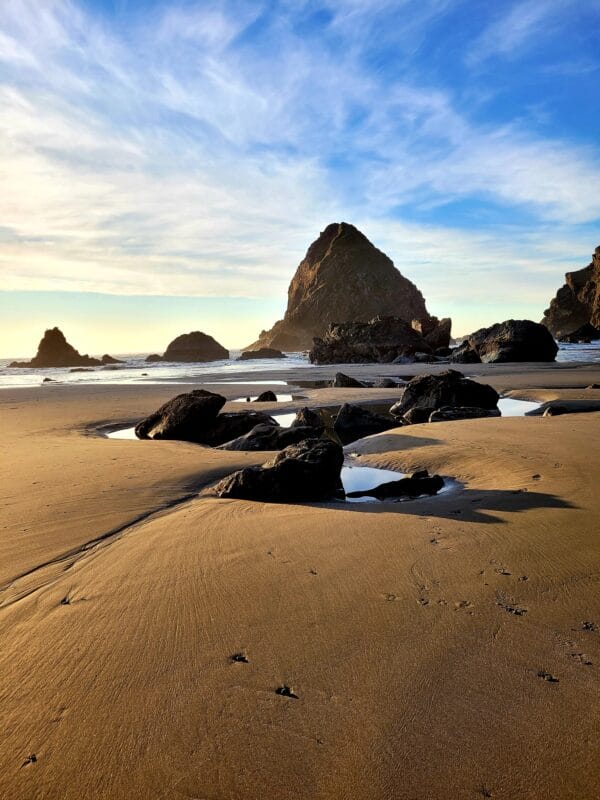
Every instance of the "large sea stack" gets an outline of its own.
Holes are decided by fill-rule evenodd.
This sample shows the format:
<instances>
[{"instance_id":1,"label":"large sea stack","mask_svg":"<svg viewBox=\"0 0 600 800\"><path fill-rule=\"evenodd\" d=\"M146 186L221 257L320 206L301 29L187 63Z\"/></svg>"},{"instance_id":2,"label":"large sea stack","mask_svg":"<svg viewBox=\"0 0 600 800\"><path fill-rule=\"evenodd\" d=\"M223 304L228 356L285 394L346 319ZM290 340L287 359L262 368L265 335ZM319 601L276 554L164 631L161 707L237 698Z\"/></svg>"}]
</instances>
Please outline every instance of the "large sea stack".
<instances>
[{"instance_id":1,"label":"large sea stack","mask_svg":"<svg viewBox=\"0 0 600 800\"><path fill-rule=\"evenodd\" d=\"M322 337L330 324L336 322L360 321L365 322L378 315L399 317L409 323L413 320L421 320L426 324L430 318L422 295L413 283L401 275L389 258L379 250L353 225L343 222L330 224L310 246L303 261L299 265L288 289L288 303L284 318L276 323L271 330L262 332L258 340L247 348L272 347L287 351L296 351L310 349L314 337Z\"/></svg>"},{"instance_id":2,"label":"large sea stack","mask_svg":"<svg viewBox=\"0 0 600 800\"><path fill-rule=\"evenodd\" d=\"M586 267L577 271L566 273L565 283L558 291L545 312L542 322L558 340L583 328L587 333L587 338L595 338L594 329L600 337L600 247L597 247L590 264Z\"/></svg>"},{"instance_id":3,"label":"large sea stack","mask_svg":"<svg viewBox=\"0 0 600 800\"><path fill-rule=\"evenodd\" d=\"M57 326L53 328L46 330L39 344L36 356L30 362L12 362L9 367L32 368L51 368L100 366L109 363L119 363L109 355L105 355L102 359L96 359L86 355L81 355L72 345L68 343L63 333Z\"/></svg>"},{"instance_id":4,"label":"large sea stack","mask_svg":"<svg viewBox=\"0 0 600 800\"><path fill-rule=\"evenodd\" d=\"M229 359L229 351L221 345L211 336L199 331L193 332L176 337L168 346L163 356L152 354L145 359L149 363L158 362L199 363Z\"/></svg>"}]
</instances>

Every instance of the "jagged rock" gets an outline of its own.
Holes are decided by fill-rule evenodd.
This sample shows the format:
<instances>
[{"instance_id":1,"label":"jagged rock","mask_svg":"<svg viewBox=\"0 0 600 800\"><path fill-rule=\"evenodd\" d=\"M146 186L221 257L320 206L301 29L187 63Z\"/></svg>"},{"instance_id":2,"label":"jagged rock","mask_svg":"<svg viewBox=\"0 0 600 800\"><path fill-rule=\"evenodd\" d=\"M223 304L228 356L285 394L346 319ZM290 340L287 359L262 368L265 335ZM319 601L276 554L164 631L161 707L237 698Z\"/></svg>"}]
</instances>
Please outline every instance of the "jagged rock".
<instances>
[{"instance_id":1,"label":"jagged rock","mask_svg":"<svg viewBox=\"0 0 600 800\"><path fill-rule=\"evenodd\" d=\"M395 360L399 357L413 357L415 352L429 352L430 348L420 334L412 328L410 324L397 317L384 317L378 316L368 322L351 322L331 324L323 338L315 338L308 356L311 362L317 364L352 363L401 363Z\"/></svg>"},{"instance_id":2,"label":"jagged rock","mask_svg":"<svg viewBox=\"0 0 600 800\"><path fill-rule=\"evenodd\" d=\"M30 362L12 362L9 366L15 368L53 368L87 366L99 366L103 363L98 359L92 358L87 355L82 355L68 342L59 328L47 329L39 344L36 356Z\"/></svg>"},{"instance_id":3,"label":"jagged rock","mask_svg":"<svg viewBox=\"0 0 600 800\"><path fill-rule=\"evenodd\" d=\"M394 481L386 482L370 489L350 492L345 496L354 498L363 497L374 497L380 500L390 498L409 497L413 498L425 495L435 495L443 488L444 484L443 478L438 475L429 476L427 470L422 470L410 476Z\"/></svg>"},{"instance_id":4,"label":"jagged rock","mask_svg":"<svg viewBox=\"0 0 600 800\"><path fill-rule=\"evenodd\" d=\"M187 334L183 334L177 337L168 345L163 357L153 354L145 359L149 363L158 361L184 363L201 363L229 359L229 352L211 336L199 331L194 331Z\"/></svg>"},{"instance_id":5,"label":"jagged rock","mask_svg":"<svg viewBox=\"0 0 600 800\"><path fill-rule=\"evenodd\" d=\"M559 341L565 343L588 343L594 340L600 339L600 330L589 323L588 322L573 332L560 337Z\"/></svg>"},{"instance_id":6,"label":"jagged rock","mask_svg":"<svg viewBox=\"0 0 600 800\"><path fill-rule=\"evenodd\" d=\"M361 382L343 373L337 372L335 376L331 383L331 386L337 388L365 388L365 385Z\"/></svg>"},{"instance_id":7,"label":"jagged rock","mask_svg":"<svg viewBox=\"0 0 600 800\"><path fill-rule=\"evenodd\" d=\"M359 231L352 225L343 222L330 224L311 245L289 285L287 309L283 320L276 323L271 330L261 332L259 340L248 348L273 347L286 351L304 350L311 347L313 338L323 336L329 324L338 321L365 321L378 314L399 316L409 323L413 319L429 319L424 299L414 284L402 276L387 256L380 251Z\"/></svg>"},{"instance_id":8,"label":"jagged rock","mask_svg":"<svg viewBox=\"0 0 600 800\"><path fill-rule=\"evenodd\" d=\"M450 363L457 363L466 364L481 363L481 359L476 350L470 348L466 343L463 343L457 347L452 349L449 359Z\"/></svg>"},{"instance_id":9,"label":"jagged rock","mask_svg":"<svg viewBox=\"0 0 600 800\"><path fill-rule=\"evenodd\" d=\"M433 422L450 421L488 417L500 417L501 413L498 408L492 409L486 409L477 407L457 406L444 406L431 413L428 421Z\"/></svg>"},{"instance_id":10,"label":"jagged rock","mask_svg":"<svg viewBox=\"0 0 600 800\"><path fill-rule=\"evenodd\" d=\"M545 312L542 322L556 338L560 338L576 331L588 323L596 329L600 329L600 247L597 247L590 263L587 267L573 272L566 273L565 284L561 287Z\"/></svg>"},{"instance_id":11,"label":"jagged rock","mask_svg":"<svg viewBox=\"0 0 600 800\"><path fill-rule=\"evenodd\" d=\"M321 415L317 412L307 407L303 407L297 411L295 418L292 422L290 427L308 427L312 428L314 432L314 436L319 436L325 431L325 425Z\"/></svg>"},{"instance_id":12,"label":"jagged rock","mask_svg":"<svg viewBox=\"0 0 600 800\"><path fill-rule=\"evenodd\" d=\"M452 355L449 360L454 363L468 363L463 359L478 357L482 363L517 362L545 362L554 361L558 350L556 343L546 327L529 320L508 320L487 328L483 328L468 336Z\"/></svg>"},{"instance_id":13,"label":"jagged rock","mask_svg":"<svg viewBox=\"0 0 600 800\"><path fill-rule=\"evenodd\" d=\"M362 407L346 403L340 409L334 421L333 427L336 434L344 445L370 435L376 434L397 426L396 420L369 411Z\"/></svg>"},{"instance_id":14,"label":"jagged rock","mask_svg":"<svg viewBox=\"0 0 600 800\"><path fill-rule=\"evenodd\" d=\"M315 429L311 427L299 427L282 428L278 426L259 424L243 435L218 447L223 450L246 451L276 451L310 438L315 438Z\"/></svg>"},{"instance_id":15,"label":"jagged rock","mask_svg":"<svg viewBox=\"0 0 600 800\"><path fill-rule=\"evenodd\" d=\"M396 417L403 417L406 422L413 421L413 416L407 417L407 413L417 409L421 409L427 420L433 412L445 406L457 406L476 407L486 409L496 409L499 397L498 393L490 386L464 377L460 372L453 370L449 370L436 374L432 374L414 377L408 384L400 401L391 407L390 413ZM421 419L419 414L419 421L426 421Z\"/></svg>"},{"instance_id":16,"label":"jagged rock","mask_svg":"<svg viewBox=\"0 0 600 800\"><path fill-rule=\"evenodd\" d=\"M285 354L280 350L273 348L264 347L256 350L244 350L237 360L241 361L257 359L277 359L286 358Z\"/></svg>"},{"instance_id":17,"label":"jagged rock","mask_svg":"<svg viewBox=\"0 0 600 800\"><path fill-rule=\"evenodd\" d=\"M286 448L261 467L249 467L236 472L219 482L214 489L218 497L245 499L267 502L293 502L326 500L344 496L341 481L341 470L343 463L343 449L331 440L312 438Z\"/></svg>"},{"instance_id":18,"label":"jagged rock","mask_svg":"<svg viewBox=\"0 0 600 800\"><path fill-rule=\"evenodd\" d=\"M271 390L267 390L258 395L255 402L277 402L277 397L275 393Z\"/></svg>"},{"instance_id":19,"label":"jagged rock","mask_svg":"<svg viewBox=\"0 0 600 800\"><path fill-rule=\"evenodd\" d=\"M173 439L194 442L201 442L208 429L214 425L217 415L226 402L225 397L205 390L194 390L188 393L183 393L171 399L152 414L136 425L135 432L137 437L141 439Z\"/></svg>"},{"instance_id":20,"label":"jagged rock","mask_svg":"<svg viewBox=\"0 0 600 800\"><path fill-rule=\"evenodd\" d=\"M433 350L441 348L448 348L451 337L451 318L445 318L440 320L436 317L429 317L424 319L412 320L411 327L422 335L429 347Z\"/></svg>"}]
</instances>

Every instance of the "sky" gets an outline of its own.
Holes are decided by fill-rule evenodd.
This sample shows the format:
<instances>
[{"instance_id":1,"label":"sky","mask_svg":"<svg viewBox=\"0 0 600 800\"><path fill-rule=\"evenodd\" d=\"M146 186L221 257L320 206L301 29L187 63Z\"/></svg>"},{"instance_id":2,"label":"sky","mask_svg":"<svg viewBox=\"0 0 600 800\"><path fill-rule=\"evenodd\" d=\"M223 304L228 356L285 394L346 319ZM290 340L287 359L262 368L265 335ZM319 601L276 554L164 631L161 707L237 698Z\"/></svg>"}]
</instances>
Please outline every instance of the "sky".
<instances>
[{"instance_id":1,"label":"sky","mask_svg":"<svg viewBox=\"0 0 600 800\"><path fill-rule=\"evenodd\" d=\"M32 356L44 329L57 324L82 353L163 351L174 335L201 329L231 348L247 345L284 313L288 283L308 246L330 222L343 220L357 225L424 294L431 314L453 317L455 335L511 317L539 319L569 269L584 267L600 240L600 0L203 0L0 0L0 357Z\"/></svg>"}]
</instances>

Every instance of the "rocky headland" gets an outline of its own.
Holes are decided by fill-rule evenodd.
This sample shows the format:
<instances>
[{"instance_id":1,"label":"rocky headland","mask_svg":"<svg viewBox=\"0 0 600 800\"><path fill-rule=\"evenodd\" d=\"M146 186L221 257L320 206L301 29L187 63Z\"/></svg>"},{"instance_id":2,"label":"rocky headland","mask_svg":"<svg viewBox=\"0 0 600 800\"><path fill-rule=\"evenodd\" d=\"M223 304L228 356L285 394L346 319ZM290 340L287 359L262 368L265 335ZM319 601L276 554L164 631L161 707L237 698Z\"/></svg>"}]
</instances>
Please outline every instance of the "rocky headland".
<instances>
[{"instance_id":1,"label":"rocky headland","mask_svg":"<svg viewBox=\"0 0 600 800\"><path fill-rule=\"evenodd\" d=\"M576 342L600 337L600 246L597 247L589 265L579 270L566 273L565 283L558 291L545 312L542 322L556 338Z\"/></svg>"}]
</instances>

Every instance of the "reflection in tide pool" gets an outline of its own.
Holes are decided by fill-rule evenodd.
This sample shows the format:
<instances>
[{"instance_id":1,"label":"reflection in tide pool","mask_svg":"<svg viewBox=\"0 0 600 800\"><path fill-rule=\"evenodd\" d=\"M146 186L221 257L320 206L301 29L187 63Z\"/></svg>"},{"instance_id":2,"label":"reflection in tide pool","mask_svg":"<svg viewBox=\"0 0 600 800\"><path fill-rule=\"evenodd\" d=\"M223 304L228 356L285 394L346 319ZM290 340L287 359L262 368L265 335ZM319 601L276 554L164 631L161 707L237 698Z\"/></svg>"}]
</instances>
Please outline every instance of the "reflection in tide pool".
<instances>
[{"instance_id":1,"label":"reflection in tide pool","mask_svg":"<svg viewBox=\"0 0 600 800\"><path fill-rule=\"evenodd\" d=\"M537 402L526 401L505 397L501 397L498 403L498 408L500 409L502 417L522 416L540 407L541 404Z\"/></svg>"},{"instance_id":2,"label":"reflection in tide pool","mask_svg":"<svg viewBox=\"0 0 600 800\"><path fill-rule=\"evenodd\" d=\"M106 433L107 438L113 439L138 440L137 436L135 434L135 427L130 427L126 428L122 428Z\"/></svg>"}]
</instances>

